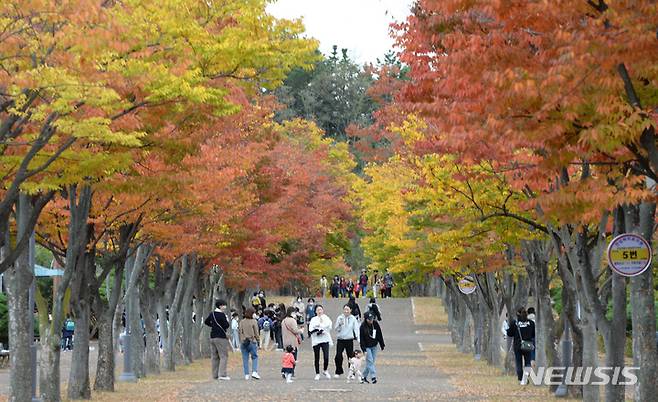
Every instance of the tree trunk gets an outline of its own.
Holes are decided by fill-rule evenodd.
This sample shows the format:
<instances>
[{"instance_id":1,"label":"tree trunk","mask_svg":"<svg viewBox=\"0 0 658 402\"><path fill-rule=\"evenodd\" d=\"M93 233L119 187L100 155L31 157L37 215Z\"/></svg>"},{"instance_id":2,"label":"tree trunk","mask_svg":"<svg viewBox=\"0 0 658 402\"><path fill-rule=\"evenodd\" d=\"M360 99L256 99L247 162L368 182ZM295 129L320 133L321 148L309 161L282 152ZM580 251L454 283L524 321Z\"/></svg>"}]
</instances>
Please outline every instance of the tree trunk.
<instances>
[{"instance_id":1,"label":"tree trunk","mask_svg":"<svg viewBox=\"0 0 658 402\"><path fill-rule=\"evenodd\" d=\"M146 376L144 364L145 345L144 344L144 334L142 322L140 318L140 313L139 302L137 296L136 291L132 291L129 296L129 303L132 303L131 314L126 318L131 320L131 334L130 338L131 348L131 364L134 375L138 378L142 378Z\"/></svg>"},{"instance_id":2,"label":"tree trunk","mask_svg":"<svg viewBox=\"0 0 658 402\"><path fill-rule=\"evenodd\" d=\"M9 383L11 390L9 400L15 402L31 401L32 395L31 345L34 337L30 332L32 314L29 314L28 297L29 289L34 278L29 268L27 250L25 250L10 269L5 272L9 318L9 343L11 351L10 358Z\"/></svg>"},{"instance_id":3,"label":"tree trunk","mask_svg":"<svg viewBox=\"0 0 658 402\"><path fill-rule=\"evenodd\" d=\"M30 333L33 323L33 313L30 309L28 295L31 286L34 280L34 276L29 259L27 247L20 254L14 263L5 273L9 319L8 335L11 353L10 358L9 383L11 390L9 400L18 402L29 401L32 397L32 389L31 348L34 338L34 334ZM17 207L17 229L16 239L25 236L30 229L27 221L31 211L27 195L21 194ZM6 227L3 251L3 261L8 253L8 247L10 243L8 227ZM8 225L8 221L3 224Z\"/></svg>"},{"instance_id":4,"label":"tree trunk","mask_svg":"<svg viewBox=\"0 0 658 402\"><path fill-rule=\"evenodd\" d=\"M606 352L606 366L611 367L625 367L624 357L626 336L626 282L625 278L613 272L612 277L612 299L613 313L611 325L607 326L602 332L603 334ZM605 400L608 402L623 402L625 399L625 386L621 385L616 385L611 382L605 385Z\"/></svg>"},{"instance_id":5,"label":"tree trunk","mask_svg":"<svg viewBox=\"0 0 658 402\"><path fill-rule=\"evenodd\" d=\"M181 319L180 321L182 333L181 344L181 350L184 364L188 365L193 362L192 345L195 336L194 325L192 318L193 313L192 298L194 295L197 284L198 272L200 263L195 255L190 256L190 272L186 279L185 290L182 300L181 313Z\"/></svg>"},{"instance_id":6,"label":"tree trunk","mask_svg":"<svg viewBox=\"0 0 658 402\"><path fill-rule=\"evenodd\" d=\"M124 265L123 258L120 258L115 264L114 278L111 292L107 303L102 300L99 294L94 295L95 301L95 310L97 313L97 323L99 331L98 348L98 356L96 372L96 376L94 382L94 390L113 392L115 379L115 350L114 334L115 328L114 321L119 300L120 299ZM120 326L120 315L118 319Z\"/></svg>"},{"instance_id":7,"label":"tree trunk","mask_svg":"<svg viewBox=\"0 0 658 402\"><path fill-rule=\"evenodd\" d=\"M146 342L145 371L149 374L160 374L160 353L159 342L155 319L149 314L147 314L148 318L145 318Z\"/></svg>"},{"instance_id":8,"label":"tree trunk","mask_svg":"<svg viewBox=\"0 0 658 402\"><path fill-rule=\"evenodd\" d=\"M91 399L91 391L89 375L89 353L90 331L89 276L94 275L95 269L95 263L93 253L89 253L81 262L86 265L79 281L80 288L76 298L76 291L72 292L73 301L72 308L75 324L75 342L72 355L72 360L68 384L67 394L69 399Z\"/></svg>"},{"instance_id":9,"label":"tree trunk","mask_svg":"<svg viewBox=\"0 0 658 402\"><path fill-rule=\"evenodd\" d=\"M60 377L60 344L53 348L51 345L42 343L40 353L39 370L40 374L39 389L41 401L46 402L55 402L61 400ZM56 375L50 378L45 376L54 373Z\"/></svg>"},{"instance_id":10,"label":"tree trunk","mask_svg":"<svg viewBox=\"0 0 658 402\"><path fill-rule=\"evenodd\" d=\"M150 288L150 276L147 270L143 276L140 294L139 294L146 337L145 369L147 374L160 374L160 352L157 328L157 304L155 300L155 291ZM154 275L155 282L154 284L156 289L162 285L162 275L158 261Z\"/></svg>"},{"instance_id":11,"label":"tree trunk","mask_svg":"<svg viewBox=\"0 0 658 402\"><path fill-rule=\"evenodd\" d=\"M71 368L69 378L67 395L69 399L91 399L91 392L89 374L89 344L90 338L89 334L90 322L90 315L89 306L85 301L81 301L79 306L75 310L75 344L73 350Z\"/></svg>"},{"instance_id":12,"label":"tree trunk","mask_svg":"<svg viewBox=\"0 0 658 402\"><path fill-rule=\"evenodd\" d=\"M113 392L115 378L114 374L115 368L115 363L112 322L109 318L111 314L107 313L98 318L97 324L99 333L98 344L98 356L96 374L94 382L94 391L102 391Z\"/></svg>"},{"instance_id":13,"label":"tree trunk","mask_svg":"<svg viewBox=\"0 0 658 402\"><path fill-rule=\"evenodd\" d=\"M168 371L175 371L176 361L176 353L175 348L178 335L178 312L180 307L184 284L188 274L187 270L187 256L182 256L180 263L180 269L175 269L171 281L171 285L175 285L175 290L168 285L165 300L172 300L169 304L169 318L166 326L167 336L166 342L164 345L164 369Z\"/></svg>"},{"instance_id":14,"label":"tree trunk","mask_svg":"<svg viewBox=\"0 0 658 402\"><path fill-rule=\"evenodd\" d=\"M535 298L536 313L535 326L536 358L536 365L539 367L554 367L557 363L556 336L555 322L553 316L552 303L549 290L550 280L548 267L551 249L550 241L533 240L524 242L524 258L527 264L526 269L532 282ZM556 386L551 386L551 391L554 391Z\"/></svg>"},{"instance_id":15,"label":"tree trunk","mask_svg":"<svg viewBox=\"0 0 658 402\"><path fill-rule=\"evenodd\" d=\"M587 307L581 307L582 314L581 323L583 338L583 342L582 363L583 367L598 367L599 363L598 356L598 340L593 314L587 310ZM583 385L583 399L588 402L599 401L600 397L599 385Z\"/></svg>"},{"instance_id":16,"label":"tree trunk","mask_svg":"<svg viewBox=\"0 0 658 402\"><path fill-rule=\"evenodd\" d=\"M630 279L630 296L632 308L633 356L634 366L639 367L638 376L638 383L635 389L635 401L641 401L653 400L658 394L657 382L658 370L658 362L656 340L655 295L653 280L653 271L650 266L645 272ZM656 205L652 203L643 203L639 208L639 226L636 230L651 244L654 226Z\"/></svg>"}]
</instances>

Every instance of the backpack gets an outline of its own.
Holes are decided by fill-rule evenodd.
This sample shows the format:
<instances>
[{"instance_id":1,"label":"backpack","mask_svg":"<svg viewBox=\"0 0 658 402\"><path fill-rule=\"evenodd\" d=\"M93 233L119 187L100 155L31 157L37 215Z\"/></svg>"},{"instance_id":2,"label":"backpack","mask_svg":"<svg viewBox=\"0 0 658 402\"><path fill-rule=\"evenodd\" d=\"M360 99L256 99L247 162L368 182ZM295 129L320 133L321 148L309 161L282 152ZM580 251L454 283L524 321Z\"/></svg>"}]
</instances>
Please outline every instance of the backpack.
<instances>
[{"instance_id":1,"label":"backpack","mask_svg":"<svg viewBox=\"0 0 658 402\"><path fill-rule=\"evenodd\" d=\"M378 307L376 304L372 303L373 304L369 304L368 308L368 312L369 312L375 317L379 316L379 312Z\"/></svg>"},{"instance_id":2,"label":"backpack","mask_svg":"<svg viewBox=\"0 0 658 402\"><path fill-rule=\"evenodd\" d=\"M73 321L71 320L67 320L66 325L66 330L69 331L74 331L75 325Z\"/></svg>"},{"instance_id":3,"label":"backpack","mask_svg":"<svg viewBox=\"0 0 658 402\"><path fill-rule=\"evenodd\" d=\"M270 331L271 325L271 321L268 319L267 319L263 321L262 329L265 331Z\"/></svg>"}]
</instances>

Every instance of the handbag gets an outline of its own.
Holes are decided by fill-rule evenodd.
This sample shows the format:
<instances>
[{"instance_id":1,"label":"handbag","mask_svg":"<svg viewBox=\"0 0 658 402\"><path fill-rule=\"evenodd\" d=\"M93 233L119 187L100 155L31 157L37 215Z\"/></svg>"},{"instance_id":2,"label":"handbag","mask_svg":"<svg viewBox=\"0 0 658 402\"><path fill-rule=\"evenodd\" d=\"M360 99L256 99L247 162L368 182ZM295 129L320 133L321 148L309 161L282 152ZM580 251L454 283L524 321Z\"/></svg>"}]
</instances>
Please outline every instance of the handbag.
<instances>
[{"instance_id":1,"label":"handbag","mask_svg":"<svg viewBox=\"0 0 658 402\"><path fill-rule=\"evenodd\" d=\"M528 352L533 351L535 348L534 344L530 341L523 340L523 339L521 335L520 329L518 325L518 321L515 323L520 340L520 347L521 351Z\"/></svg>"},{"instance_id":2,"label":"handbag","mask_svg":"<svg viewBox=\"0 0 658 402\"><path fill-rule=\"evenodd\" d=\"M297 345L301 345L302 342L300 334L296 333L289 328L287 324L285 326L288 331L294 335L295 335L297 341Z\"/></svg>"}]
</instances>

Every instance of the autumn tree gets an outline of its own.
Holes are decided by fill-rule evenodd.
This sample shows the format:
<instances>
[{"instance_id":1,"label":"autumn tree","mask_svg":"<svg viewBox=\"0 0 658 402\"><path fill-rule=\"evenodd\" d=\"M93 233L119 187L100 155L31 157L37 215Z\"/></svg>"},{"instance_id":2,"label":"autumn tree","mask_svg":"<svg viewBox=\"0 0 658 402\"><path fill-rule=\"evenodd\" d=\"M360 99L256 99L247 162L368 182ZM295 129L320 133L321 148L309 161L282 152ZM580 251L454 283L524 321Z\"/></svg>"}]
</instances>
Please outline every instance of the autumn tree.
<instances>
[{"instance_id":1,"label":"autumn tree","mask_svg":"<svg viewBox=\"0 0 658 402\"><path fill-rule=\"evenodd\" d=\"M620 332L620 319L611 324L605 320L606 297L612 297L615 307L625 303L625 279L611 273L609 281L598 282L599 263L607 235L614 231L636 231L651 240L654 219L653 194L644 189L644 177L654 178L654 125L651 108L641 101L655 98L655 29L650 20L657 10L651 2L634 3L578 2L555 7L544 3L510 4L452 1L447 2L419 1L408 21L401 25L402 60L410 65L411 83L403 90L402 103L422 116L434 130L419 148L458 155L464 163L483 160L491 161L492 171L505 173L513 189L529 197L528 210L538 212L537 220L546 225L563 262L565 284L574 289L579 282L579 297L585 312L582 326L587 346L582 365L596 365L596 346L592 341L596 322L605 339L609 366L623 365L623 349L616 337ZM642 357L655 354L655 319L633 316L634 360L644 370L636 394L640 400L655 392L655 363ZM653 311L653 288L650 271L630 280L633 311ZM605 392L609 400L623 399L623 389L608 385ZM610 211L632 217L624 222L615 219L612 229L609 222ZM598 390L586 388L586 399L598 399ZM501 215L516 219L504 210ZM604 295L603 302L596 297Z\"/></svg>"}]
</instances>

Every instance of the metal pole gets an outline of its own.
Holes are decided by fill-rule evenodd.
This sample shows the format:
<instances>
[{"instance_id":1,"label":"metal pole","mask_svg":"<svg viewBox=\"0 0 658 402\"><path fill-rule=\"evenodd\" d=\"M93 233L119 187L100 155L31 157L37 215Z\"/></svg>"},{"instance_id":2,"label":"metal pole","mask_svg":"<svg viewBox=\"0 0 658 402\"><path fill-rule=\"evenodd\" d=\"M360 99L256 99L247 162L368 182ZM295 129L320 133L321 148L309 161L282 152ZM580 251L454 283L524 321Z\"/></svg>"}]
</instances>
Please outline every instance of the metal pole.
<instances>
[{"instance_id":1,"label":"metal pole","mask_svg":"<svg viewBox=\"0 0 658 402\"><path fill-rule=\"evenodd\" d=\"M130 280L133 265L130 258L126 262L124 272L125 270L125 281L126 285L125 297L126 301L125 314L125 335L123 339L124 361L122 373L119 377L119 381L128 382L135 382L138 380L132 370L131 359L131 328L130 319L132 311L132 299L130 296L128 287Z\"/></svg>"},{"instance_id":2,"label":"metal pole","mask_svg":"<svg viewBox=\"0 0 658 402\"><path fill-rule=\"evenodd\" d=\"M554 395L557 397L567 397L568 393L568 387L566 383L567 377L566 371L571 365L572 344L569 319L565 315L564 331L561 343L562 343L562 356L563 365L565 368L565 374L562 382L557 388Z\"/></svg>"},{"instance_id":3,"label":"metal pole","mask_svg":"<svg viewBox=\"0 0 658 402\"><path fill-rule=\"evenodd\" d=\"M29 239L29 243L28 254L29 264L33 277L29 292L29 315L30 317L28 330L32 340L31 346L32 386L32 401L36 402L41 400L37 397L37 344L34 337L34 320L35 298L36 277L34 276L35 270L35 234L32 232Z\"/></svg>"}]
</instances>

